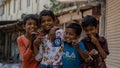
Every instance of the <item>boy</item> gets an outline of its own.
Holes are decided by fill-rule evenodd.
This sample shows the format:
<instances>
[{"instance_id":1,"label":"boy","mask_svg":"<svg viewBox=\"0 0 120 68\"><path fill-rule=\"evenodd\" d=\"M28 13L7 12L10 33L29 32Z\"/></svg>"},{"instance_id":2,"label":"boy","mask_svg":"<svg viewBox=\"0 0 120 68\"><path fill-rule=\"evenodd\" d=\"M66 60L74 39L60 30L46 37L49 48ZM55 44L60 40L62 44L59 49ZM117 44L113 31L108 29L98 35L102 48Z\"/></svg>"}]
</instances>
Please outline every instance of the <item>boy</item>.
<instances>
[{"instance_id":1,"label":"boy","mask_svg":"<svg viewBox=\"0 0 120 68\"><path fill-rule=\"evenodd\" d=\"M56 26L56 21L55 16L53 12L49 10L44 10L42 11L41 12L39 16L41 25L41 26L43 30L46 33L43 39L41 39L42 44L40 44L39 50L40 51L36 52L36 58L34 58L38 61L41 61L40 66L39 68L60 68L62 63L61 62L62 47L61 39L62 39L64 32L61 28L60 30L58 26Z\"/></svg>"},{"instance_id":2,"label":"boy","mask_svg":"<svg viewBox=\"0 0 120 68\"><path fill-rule=\"evenodd\" d=\"M33 44L35 37L33 37L33 33L37 31L37 29L39 22L38 24L38 19L36 15L32 14L28 14L30 15L26 15L23 20L24 30L25 28L25 34L18 37L17 40L19 50L22 57L22 68L38 68L39 64L39 62L35 61L35 60L34 57L35 59L34 55L35 57L33 49Z\"/></svg>"},{"instance_id":3,"label":"boy","mask_svg":"<svg viewBox=\"0 0 120 68\"><path fill-rule=\"evenodd\" d=\"M62 59L62 64L63 62L62 68L81 68L81 61L82 59L85 60L89 58L90 58L88 54L84 53L86 52L86 50L84 46L83 42L79 41L80 35L82 31L82 29L80 25L75 22L74 24L74 22L70 22L70 23L66 28L64 38L64 45Z\"/></svg>"},{"instance_id":4,"label":"boy","mask_svg":"<svg viewBox=\"0 0 120 68\"><path fill-rule=\"evenodd\" d=\"M97 19L92 16L88 15L84 17L82 23L83 30L85 31L87 38L86 36L83 40L82 38L82 41L85 45L86 49L88 50L90 55L92 56L93 60L93 61L89 63L89 67L94 68L106 68L106 66L104 60L107 56L109 54L107 42L105 38L98 35L98 21L96 20Z\"/></svg>"}]
</instances>

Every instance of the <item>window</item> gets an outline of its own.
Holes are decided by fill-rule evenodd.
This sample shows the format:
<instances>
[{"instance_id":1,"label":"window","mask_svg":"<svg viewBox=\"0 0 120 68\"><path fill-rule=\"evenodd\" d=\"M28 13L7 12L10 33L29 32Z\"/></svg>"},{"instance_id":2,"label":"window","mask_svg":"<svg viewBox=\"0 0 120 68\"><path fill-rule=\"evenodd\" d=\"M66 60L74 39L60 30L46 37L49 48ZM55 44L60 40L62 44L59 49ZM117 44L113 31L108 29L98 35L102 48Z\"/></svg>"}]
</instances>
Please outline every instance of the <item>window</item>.
<instances>
[{"instance_id":1,"label":"window","mask_svg":"<svg viewBox=\"0 0 120 68\"><path fill-rule=\"evenodd\" d=\"M30 0L27 0L27 6L30 6Z\"/></svg>"},{"instance_id":2,"label":"window","mask_svg":"<svg viewBox=\"0 0 120 68\"><path fill-rule=\"evenodd\" d=\"M14 4L13 11L15 14L16 10L16 0L14 0Z\"/></svg>"},{"instance_id":3,"label":"window","mask_svg":"<svg viewBox=\"0 0 120 68\"><path fill-rule=\"evenodd\" d=\"M8 10L8 15L10 15L10 3L9 1Z\"/></svg>"},{"instance_id":4,"label":"window","mask_svg":"<svg viewBox=\"0 0 120 68\"><path fill-rule=\"evenodd\" d=\"M0 7L0 15L1 17L4 13L4 5Z\"/></svg>"},{"instance_id":5,"label":"window","mask_svg":"<svg viewBox=\"0 0 120 68\"><path fill-rule=\"evenodd\" d=\"M21 4L22 1L20 0L19 7L20 11L22 9L22 5Z\"/></svg>"}]
</instances>

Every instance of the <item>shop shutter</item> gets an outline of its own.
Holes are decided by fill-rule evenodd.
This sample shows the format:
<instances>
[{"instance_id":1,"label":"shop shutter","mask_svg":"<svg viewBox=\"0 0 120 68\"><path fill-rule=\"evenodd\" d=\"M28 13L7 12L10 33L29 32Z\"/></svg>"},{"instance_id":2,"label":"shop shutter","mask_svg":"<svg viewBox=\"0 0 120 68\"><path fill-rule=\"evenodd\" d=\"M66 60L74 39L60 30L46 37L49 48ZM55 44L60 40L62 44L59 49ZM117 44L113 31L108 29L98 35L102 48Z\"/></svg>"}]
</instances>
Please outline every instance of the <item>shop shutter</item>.
<instances>
[{"instance_id":1,"label":"shop shutter","mask_svg":"<svg viewBox=\"0 0 120 68\"><path fill-rule=\"evenodd\" d=\"M107 61L108 68L120 68L120 0L106 0L106 21L105 28L106 26L105 31L105 33L108 41L109 47L108 45L110 52L109 56L108 56L106 61Z\"/></svg>"}]
</instances>

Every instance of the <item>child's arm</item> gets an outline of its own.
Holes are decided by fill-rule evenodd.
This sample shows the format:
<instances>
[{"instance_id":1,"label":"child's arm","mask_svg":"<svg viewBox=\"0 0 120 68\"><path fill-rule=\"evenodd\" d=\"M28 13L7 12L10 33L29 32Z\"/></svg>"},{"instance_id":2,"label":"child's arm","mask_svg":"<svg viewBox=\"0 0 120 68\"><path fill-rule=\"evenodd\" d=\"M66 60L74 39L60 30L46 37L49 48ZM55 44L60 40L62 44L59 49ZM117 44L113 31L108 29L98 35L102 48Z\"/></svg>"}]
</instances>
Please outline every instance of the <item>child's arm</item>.
<instances>
[{"instance_id":1,"label":"child's arm","mask_svg":"<svg viewBox=\"0 0 120 68\"><path fill-rule=\"evenodd\" d=\"M81 47L81 48L80 47L78 43L79 42L75 42L75 40L72 44L75 49L76 47L76 49L82 58L83 59L87 62L91 60L93 60L91 56L86 52L83 51L85 51L85 47L82 45L85 45L81 43L82 46ZM82 48L82 51L81 49Z\"/></svg>"},{"instance_id":2,"label":"child's arm","mask_svg":"<svg viewBox=\"0 0 120 68\"><path fill-rule=\"evenodd\" d=\"M35 56L38 54L38 49L41 42L39 38L37 37L34 41L34 46L33 44L34 50L33 48Z\"/></svg>"},{"instance_id":3,"label":"child's arm","mask_svg":"<svg viewBox=\"0 0 120 68\"><path fill-rule=\"evenodd\" d=\"M27 46L29 47L25 47L25 45L23 41L25 40L22 40L19 36L17 40L18 46L18 47L22 56L23 60L28 61L26 60L31 60L31 55L32 57L33 52L30 47L31 47L31 43Z\"/></svg>"},{"instance_id":4,"label":"child's arm","mask_svg":"<svg viewBox=\"0 0 120 68\"><path fill-rule=\"evenodd\" d=\"M91 40L93 43L97 48L100 53L100 55L101 55L103 59L105 59L107 55L106 53L101 46L101 45L96 37L92 36L91 35Z\"/></svg>"},{"instance_id":5,"label":"child's arm","mask_svg":"<svg viewBox=\"0 0 120 68\"><path fill-rule=\"evenodd\" d=\"M38 37L34 40L34 47L33 45L34 49L35 59L37 61L41 61L42 57L40 49L41 50L40 48L42 47L40 47L42 42L43 42L41 39L42 36L38 35L40 36L36 36Z\"/></svg>"},{"instance_id":6,"label":"child's arm","mask_svg":"<svg viewBox=\"0 0 120 68\"><path fill-rule=\"evenodd\" d=\"M55 31L60 28L58 26L54 26L49 32L49 37L51 41L54 41L55 37L56 39Z\"/></svg>"}]
</instances>

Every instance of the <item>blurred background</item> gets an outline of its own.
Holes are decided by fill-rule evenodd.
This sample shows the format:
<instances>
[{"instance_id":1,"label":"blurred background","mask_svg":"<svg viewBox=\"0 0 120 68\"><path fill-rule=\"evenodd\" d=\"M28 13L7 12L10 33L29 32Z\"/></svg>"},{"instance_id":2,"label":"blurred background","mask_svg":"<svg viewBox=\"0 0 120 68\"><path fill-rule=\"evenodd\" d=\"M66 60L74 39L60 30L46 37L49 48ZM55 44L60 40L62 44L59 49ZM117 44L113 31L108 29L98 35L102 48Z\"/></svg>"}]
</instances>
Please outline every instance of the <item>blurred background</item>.
<instances>
[{"instance_id":1,"label":"blurred background","mask_svg":"<svg viewBox=\"0 0 120 68\"><path fill-rule=\"evenodd\" d=\"M68 21L75 20L79 22L77 23L81 23L82 18L87 15L92 15L96 17L96 18L99 22L99 34L106 37L108 42L108 46L110 51L110 53L106 60L107 66L109 68L120 68L120 29L120 0L0 0L0 68L7 68L8 65L10 67L8 68L21 68L21 56L20 56L16 40L18 36L24 33L21 22L22 22L22 18L27 14L34 14L39 15L40 11L41 11L44 9L49 9L53 11L58 19L60 20L60 23L63 29L65 29L65 26L70 22ZM84 31L83 34L82 33L81 37L84 37ZM12 66L13 64L13 67Z\"/></svg>"}]
</instances>

